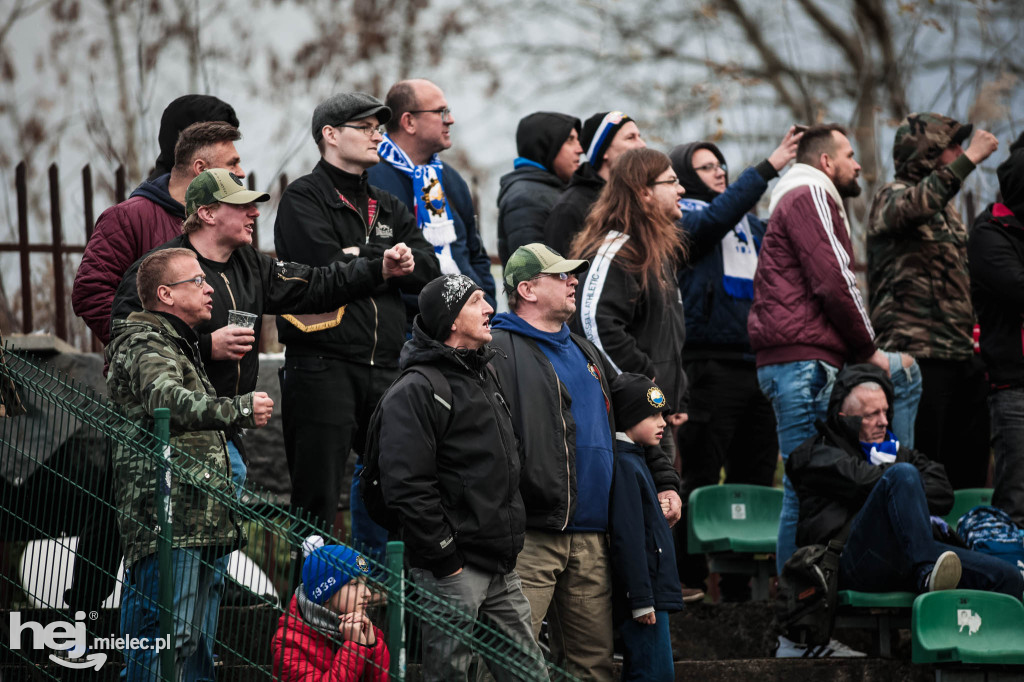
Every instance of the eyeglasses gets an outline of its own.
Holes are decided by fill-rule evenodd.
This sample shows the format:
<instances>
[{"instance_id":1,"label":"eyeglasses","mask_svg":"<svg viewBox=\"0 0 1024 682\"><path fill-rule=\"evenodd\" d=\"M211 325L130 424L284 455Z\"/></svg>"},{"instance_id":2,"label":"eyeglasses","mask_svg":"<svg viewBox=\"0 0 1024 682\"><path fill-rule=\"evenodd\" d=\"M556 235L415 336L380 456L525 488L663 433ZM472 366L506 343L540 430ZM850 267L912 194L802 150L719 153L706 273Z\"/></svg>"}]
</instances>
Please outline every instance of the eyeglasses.
<instances>
[{"instance_id":1,"label":"eyeglasses","mask_svg":"<svg viewBox=\"0 0 1024 682\"><path fill-rule=\"evenodd\" d=\"M168 287L188 283L192 283L198 288L202 288L206 281L206 275L199 275L195 277L163 285Z\"/></svg>"},{"instance_id":2,"label":"eyeglasses","mask_svg":"<svg viewBox=\"0 0 1024 682\"><path fill-rule=\"evenodd\" d=\"M563 282L567 281L571 273L562 272L558 273L542 273L530 278L530 280L533 280L544 277L556 277Z\"/></svg>"},{"instance_id":3,"label":"eyeglasses","mask_svg":"<svg viewBox=\"0 0 1024 682\"><path fill-rule=\"evenodd\" d=\"M724 163L709 163L693 169L698 172L713 172L719 170L719 169L724 172L727 172L727 165Z\"/></svg>"},{"instance_id":4,"label":"eyeglasses","mask_svg":"<svg viewBox=\"0 0 1024 682\"><path fill-rule=\"evenodd\" d=\"M444 107L442 108L427 110L412 110L407 113L411 114L432 113L440 115L442 121L451 119L451 111L449 107Z\"/></svg>"},{"instance_id":5,"label":"eyeglasses","mask_svg":"<svg viewBox=\"0 0 1024 682\"><path fill-rule=\"evenodd\" d=\"M372 138L376 134L384 135L386 130L384 125L377 126L365 125L340 124L334 127L342 127L357 130L365 134L368 138Z\"/></svg>"},{"instance_id":6,"label":"eyeglasses","mask_svg":"<svg viewBox=\"0 0 1024 682\"><path fill-rule=\"evenodd\" d=\"M679 178L674 176L668 179L656 181L651 181L650 186L662 184L673 185L679 185L680 183Z\"/></svg>"}]
</instances>

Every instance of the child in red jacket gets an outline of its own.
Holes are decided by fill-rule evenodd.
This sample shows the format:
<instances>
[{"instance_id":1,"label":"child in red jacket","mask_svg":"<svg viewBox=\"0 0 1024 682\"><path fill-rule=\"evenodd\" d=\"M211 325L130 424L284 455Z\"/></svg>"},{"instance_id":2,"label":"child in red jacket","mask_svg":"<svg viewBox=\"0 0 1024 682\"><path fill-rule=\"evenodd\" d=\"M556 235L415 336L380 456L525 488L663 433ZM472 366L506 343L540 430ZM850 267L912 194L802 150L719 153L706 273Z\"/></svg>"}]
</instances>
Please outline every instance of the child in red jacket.
<instances>
[{"instance_id":1,"label":"child in red jacket","mask_svg":"<svg viewBox=\"0 0 1024 682\"><path fill-rule=\"evenodd\" d=\"M390 657L381 631L373 625L364 611L372 593L365 582L371 568L367 560L351 548L339 545L322 546L322 539L316 537L321 545L306 557L302 571L302 582L297 588L287 611L281 615L272 645L273 649L275 678L288 682L354 682L359 681L388 682Z\"/></svg>"}]
</instances>

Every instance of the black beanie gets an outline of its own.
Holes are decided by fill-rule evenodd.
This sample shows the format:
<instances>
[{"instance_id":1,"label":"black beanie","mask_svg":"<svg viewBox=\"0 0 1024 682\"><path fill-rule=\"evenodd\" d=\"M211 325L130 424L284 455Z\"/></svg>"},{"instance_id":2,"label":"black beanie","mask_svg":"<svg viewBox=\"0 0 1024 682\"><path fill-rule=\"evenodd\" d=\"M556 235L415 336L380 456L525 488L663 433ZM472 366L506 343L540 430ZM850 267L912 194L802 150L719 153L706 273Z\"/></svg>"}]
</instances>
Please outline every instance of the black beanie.
<instances>
[{"instance_id":1,"label":"black beanie","mask_svg":"<svg viewBox=\"0 0 1024 682\"><path fill-rule=\"evenodd\" d=\"M1019 220L1024 219L1024 132L1011 146L1009 157L997 167L997 174L1003 204L1007 206Z\"/></svg>"},{"instance_id":2,"label":"black beanie","mask_svg":"<svg viewBox=\"0 0 1024 682\"><path fill-rule=\"evenodd\" d=\"M633 373L622 373L613 380L611 387L612 399L617 431L624 431L634 426L650 416L669 412L670 408L664 394L656 384L644 375Z\"/></svg>"},{"instance_id":3,"label":"black beanie","mask_svg":"<svg viewBox=\"0 0 1024 682\"><path fill-rule=\"evenodd\" d=\"M583 125L580 141L582 147L592 168L597 172L603 163L604 153L621 127L632 120L628 115L618 111L611 112L600 112L590 117Z\"/></svg>"},{"instance_id":4,"label":"black beanie","mask_svg":"<svg viewBox=\"0 0 1024 682\"><path fill-rule=\"evenodd\" d=\"M542 164L549 171L554 173L553 162L573 130L579 134L581 130L581 123L579 119L569 115L553 112L535 112L520 120L516 133L517 156Z\"/></svg>"},{"instance_id":5,"label":"black beanie","mask_svg":"<svg viewBox=\"0 0 1024 682\"><path fill-rule=\"evenodd\" d=\"M155 167L148 179L150 181L170 171L174 164L174 151L180 132L196 122L217 121L225 122L236 128L240 127L239 122L232 106L213 96L197 94L189 94L177 98L166 107L162 115L158 137L160 153L155 163Z\"/></svg>"},{"instance_id":6,"label":"black beanie","mask_svg":"<svg viewBox=\"0 0 1024 682\"><path fill-rule=\"evenodd\" d=\"M418 298L420 326L430 337L443 343L451 333L451 328L466 302L474 292L482 288L466 275L445 274L433 280L423 287Z\"/></svg>"}]
</instances>

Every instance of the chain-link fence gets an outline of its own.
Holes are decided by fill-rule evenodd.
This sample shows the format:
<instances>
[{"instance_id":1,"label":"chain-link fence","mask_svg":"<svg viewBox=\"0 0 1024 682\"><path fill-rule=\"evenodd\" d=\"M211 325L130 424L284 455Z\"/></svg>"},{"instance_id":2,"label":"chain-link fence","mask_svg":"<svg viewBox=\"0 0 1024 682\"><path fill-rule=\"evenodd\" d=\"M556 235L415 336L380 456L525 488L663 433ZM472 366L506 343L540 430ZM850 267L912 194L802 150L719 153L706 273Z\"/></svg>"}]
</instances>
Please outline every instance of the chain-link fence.
<instances>
[{"instance_id":1,"label":"chain-link fence","mask_svg":"<svg viewBox=\"0 0 1024 682\"><path fill-rule=\"evenodd\" d=\"M498 679L572 679L563 671L536 658L493 623L480 621L404 578L402 544L393 541L379 561L330 537L317 555L325 591L304 583L300 550L312 526L256 491L240 495L228 476L168 443L168 428L158 409L153 424L137 425L126 420L103 399L54 370L8 349L1 355L0 384L6 383L7 417L0 416L0 612L0 678L6 682L42 679L115 679L125 668L129 679L213 679L226 680L297 679L312 672L348 671L352 679L419 679L421 629L426 625L469 649L472 668L486 669ZM17 416L11 407L20 401L25 413Z\"/></svg>"}]
</instances>

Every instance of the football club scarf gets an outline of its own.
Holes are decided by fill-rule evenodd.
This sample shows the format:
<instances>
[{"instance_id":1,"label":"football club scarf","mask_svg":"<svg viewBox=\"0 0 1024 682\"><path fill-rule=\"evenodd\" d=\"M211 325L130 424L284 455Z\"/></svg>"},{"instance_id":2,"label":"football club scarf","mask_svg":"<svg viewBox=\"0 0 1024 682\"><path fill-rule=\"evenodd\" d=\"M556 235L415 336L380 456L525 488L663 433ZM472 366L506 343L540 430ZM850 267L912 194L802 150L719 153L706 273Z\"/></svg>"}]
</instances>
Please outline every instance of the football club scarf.
<instances>
[{"instance_id":1,"label":"football club scarf","mask_svg":"<svg viewBox=\"0 0 1024 682\"><path fill-rule=\"evenodd\" d=\"M899 447L899 443L892 431L886 430L886 440L879 442L860 442L861 449L864 453L867 460L873 465L890 464L895 462Z\"/></svg>"},{"instance_id":2,"label":"football club scarf","mask_svg":"<svg viewBox=\"0 0 1024 682\"><path fill-rule=\"evenodd\" d=\"M378 148L378 153L382 159L411 178L417 224L422 231L425 239L432 245L443 274L462 274L452 256L451 245L456 239L455 228L447 198L441 181L443 166L437 154L433 155L428 163L423 165L415 165L403 150L399 147L385 134Z\"/></svg>"},{"instance_id":3,"label":"football club scarf","mask_svg":"<svg viewBox=\"0 0 1024 682\"><path fill-rule=\"evenodd\" d=\"M743 219L738 223L721 239L723 271L722 283L726 293L736 299L753 300L753 280L758 261L757 252L757 245L748 221L748 217L744 215ZM710 204L706 201L695 199L681 198L678 203L682 211L702 211Z\"/></svg>"}]
</instances>

